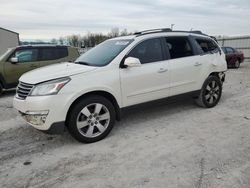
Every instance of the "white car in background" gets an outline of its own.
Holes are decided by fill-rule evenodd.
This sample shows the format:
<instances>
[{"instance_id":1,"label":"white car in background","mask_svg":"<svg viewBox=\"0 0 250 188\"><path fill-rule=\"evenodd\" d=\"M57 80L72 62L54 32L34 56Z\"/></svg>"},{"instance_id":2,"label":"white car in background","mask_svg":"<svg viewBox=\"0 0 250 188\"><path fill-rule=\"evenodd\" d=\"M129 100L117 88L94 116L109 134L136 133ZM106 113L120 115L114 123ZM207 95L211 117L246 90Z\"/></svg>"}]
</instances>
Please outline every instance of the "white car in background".
<instances>
[{"instance_id":1,"label":"white car in background","mask_svg":"<svg viewBox=\"0 0 250 188\"><path fill-rule=\"evenodd\" d=\"M73 63L64 63L50 66L32 71L25 74L20 78L16 96L14 98L14 106L22 115L28 123L37 129L51 132L60 129L67 127L71 135L80 142L93 142L98 141L106 137L111 130L116 120L120 119L121 109L133 105L181 94L190 93L200 106L209 108L214 106L219 102L222 92L222 86L227 68L224 54L216 42L210 37L199 32L192 32L172 31L168 29L156 29L135 33L134 35L115 38L108 40L95 47L82 55Z\"/></svg>"}]
</instances>

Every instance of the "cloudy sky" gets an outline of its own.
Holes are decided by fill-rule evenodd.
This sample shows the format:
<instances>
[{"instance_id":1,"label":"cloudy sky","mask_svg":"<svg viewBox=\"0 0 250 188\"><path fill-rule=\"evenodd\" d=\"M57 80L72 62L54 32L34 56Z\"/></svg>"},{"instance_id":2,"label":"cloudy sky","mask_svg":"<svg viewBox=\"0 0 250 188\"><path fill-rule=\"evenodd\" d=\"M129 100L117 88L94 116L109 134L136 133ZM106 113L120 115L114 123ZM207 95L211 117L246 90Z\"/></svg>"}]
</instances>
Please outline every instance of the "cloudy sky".
<instances>
[{"instance_id":1,"label":"cloudy sky","mask_svg":"<svg viewBox=\"0 0 250 188\"><path fill-rule=\"evenodd\" d=\"M0 26L20 33L21 39L49 39L72 34L83 34L87 32L101 32L105 33L111 30L111 28L118 27L122 29L126 28L130 31L140 30L154 28L170 27L171 24L175 24L174 29L183 30L201 30L212 35L250 35L250 29L250 0L159 0L0 0L1 5L0 10Z\"/></svg>"}]
</instances>

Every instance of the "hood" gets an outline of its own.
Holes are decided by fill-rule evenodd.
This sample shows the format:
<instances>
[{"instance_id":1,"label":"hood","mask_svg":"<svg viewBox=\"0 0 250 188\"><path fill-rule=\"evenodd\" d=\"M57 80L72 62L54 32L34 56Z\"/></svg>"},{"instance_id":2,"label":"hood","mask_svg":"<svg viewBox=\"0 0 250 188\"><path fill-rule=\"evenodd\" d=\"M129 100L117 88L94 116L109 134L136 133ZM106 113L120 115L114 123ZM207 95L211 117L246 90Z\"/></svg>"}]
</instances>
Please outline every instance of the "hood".
<instances>
[{"instance_id":1,"label":"hood","mask_svg":"<svg viewBox=\"0 0 250 188\"><path fill-rule=\"evenodd\" d=\"M55 79L63 77L70 76L74 75L91 71L97 69L97 67L88 66L72 63L59 63L57 64L51 65L33 70L22 75L19 80L22 82L28 83L31 84L35 84L49 80Z\"/></svg>"}]
</instances>

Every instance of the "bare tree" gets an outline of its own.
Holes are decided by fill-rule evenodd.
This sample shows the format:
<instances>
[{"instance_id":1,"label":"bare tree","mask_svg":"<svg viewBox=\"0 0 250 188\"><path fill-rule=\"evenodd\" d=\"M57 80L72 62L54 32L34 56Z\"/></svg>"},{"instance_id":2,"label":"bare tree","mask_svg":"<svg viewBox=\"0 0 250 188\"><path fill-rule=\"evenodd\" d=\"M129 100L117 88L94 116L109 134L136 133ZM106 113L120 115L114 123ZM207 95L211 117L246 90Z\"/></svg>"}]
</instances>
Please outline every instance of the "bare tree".
<instances>
[{"instance_id":1,"label":"bare tree","mask_svg":"<svg viewBox=\"0 0 250 188\"><path fill-rule=\"evenodd\" d=\"M62 45L66 44L77 47L93 47L106 40L110 38L121 36L125 36L131 34L132 34L127 31L127 29L123 29L120 33L119 30L119 28L112 28L110 32L107 34L106 35L101 33L93 33L89 32L85 35L81 36L82 35L70 35L66 37L60 37L57 41L56 39L52 39L54 44L55 42Z\"/></svg>"},{"instance_id":2,"label":"bare tree","mask_svg":"<svg viewBox=\"0 0 250 188\"><path fill-rule=\"evenodd\" d=\"M64 45L66 43L66 39L64 37L60 37L58 40L58 41L60 45Z\"/></svg>"},{"instance_id":3,"label":"bare tree","mask_svg":"<svg viewBox=\"0 0 250 188\"><path fill-rule=\"evenodd\" d=\"M120 36L124 36L128 35L128 33L127 29L123 29L120 33Z\"/></svg>"},{"instance_id":4,"label":"bare tree","mask_svg":"<svg viewBox=\"0 0 250 188\"><path fill-rule=\"evenodd\" d=\"M58 43L57 39L53 38L52 40L51 38L51 43L53 44L57 44Z\"/></svg>"},{"instance_id":5,"label":"bare tree","mask_svg":"<svg viewBox=\"0 0 250 188\"><path fill-rule=\"evenodd\" d=\"M67 39L68 44L75 47L80 47L81 46L79 40L80 42L80 37L81 39L80 35L70 35L72 36L68 36Z\"/></svg>"},{"instance_id":6,"label":"bare tree","mask_svg":"<svg viewBox=\"0 0 250 188\"><path fill-rule=\"evenodd\" d=\"M110 33L107 35L112 38L114 37L118 37L119 35L119 28L115 27L116 28L112 28Z\"/></svg>"}]
</instances>

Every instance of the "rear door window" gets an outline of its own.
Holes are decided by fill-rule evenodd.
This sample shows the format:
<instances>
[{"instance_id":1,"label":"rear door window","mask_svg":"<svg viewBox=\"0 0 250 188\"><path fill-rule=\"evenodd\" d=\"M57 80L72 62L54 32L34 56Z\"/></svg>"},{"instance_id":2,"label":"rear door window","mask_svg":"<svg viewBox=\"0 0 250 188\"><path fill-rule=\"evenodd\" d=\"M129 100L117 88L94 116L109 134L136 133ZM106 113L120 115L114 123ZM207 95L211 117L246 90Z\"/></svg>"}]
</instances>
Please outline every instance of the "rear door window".
<instances>
[{"instance_id":1,"label":"rear door window","mask_svg":"<svg viewBox=\"0 0 250 188\"><path fill-rule=\"evenodd\" d=\"M161 43L161 39L157 38L153 39L149 39L138 44L128 55L130 57L134 57L139 59L142 64L156 62L164 60L162 47Z\"/></svg>"},{"instance_id":2,"label":"rear door window","mask_svg":"<svg viewBox=\"0 0 250 188\"><path fill-rule=\"evenodd\" d=\"M58 58L63 58L68 56L68 49L66 48L58 48L56 49L58 52Z\"/></svg>"},{"instance_id":3,"label":"rear door window","mask_svg":"<svg viewBox=\"0 0 250 188\"><path fill-rule=\"evenodd\" d=\"M68 52L67 48L41 48L40 51L40 55L41 61L54 60L63 58L68 56Z\"/></svg>"},{"instance_id":4,"label":"rear door window","mask_svg":"<svg viewBox=\"0 0 250 188\"><path fill-rule=\"evenodd\" d=\"M206 39L196 39L196 41L198 44L200 48L203 52L204 53L214 52L214 51L218 49L218 47L212 40Z\"/></svg>"},{"instance_id":5,"label":"rear door window","mask_svg":"<svg viewBox=\"0 0 250 188\"><path fill-rule=\"evenodd\" d=\"M165 39L166 43L166 44L169 51L170 57L172 59L180 58L185 57L186 57L194 55L192 48L188 39L189 38L183 37L170 37Z\"/></svg>"}]
</instances>

